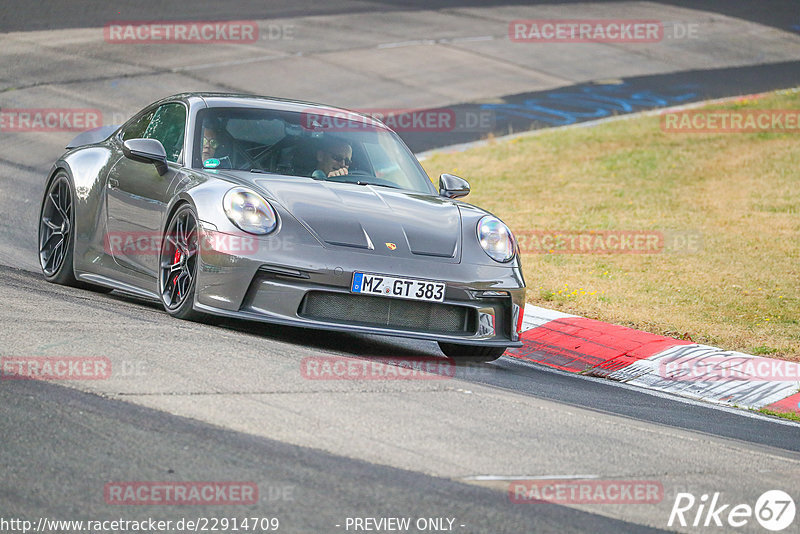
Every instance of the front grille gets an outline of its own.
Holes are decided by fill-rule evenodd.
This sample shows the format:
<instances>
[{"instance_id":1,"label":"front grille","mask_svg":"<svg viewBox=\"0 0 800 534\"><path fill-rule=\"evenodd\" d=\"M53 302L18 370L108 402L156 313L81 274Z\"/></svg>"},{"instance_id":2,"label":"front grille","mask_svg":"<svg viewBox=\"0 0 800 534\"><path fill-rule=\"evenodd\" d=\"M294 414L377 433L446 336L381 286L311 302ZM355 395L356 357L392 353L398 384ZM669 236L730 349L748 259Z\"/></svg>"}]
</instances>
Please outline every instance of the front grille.
<instances>
[{"instance_id":1,"label":"front grille","mask_svg":"<svg viewBox=\"0 0 800 534\"><path fill-rule=\"evenodd\" d=\"M467 307L447 304L320 291L312 291L305 296L297 313L302 317L346 324L356 324L435 333L462 334L475 332L473 309Z\"/></svg>"}]
</instances>

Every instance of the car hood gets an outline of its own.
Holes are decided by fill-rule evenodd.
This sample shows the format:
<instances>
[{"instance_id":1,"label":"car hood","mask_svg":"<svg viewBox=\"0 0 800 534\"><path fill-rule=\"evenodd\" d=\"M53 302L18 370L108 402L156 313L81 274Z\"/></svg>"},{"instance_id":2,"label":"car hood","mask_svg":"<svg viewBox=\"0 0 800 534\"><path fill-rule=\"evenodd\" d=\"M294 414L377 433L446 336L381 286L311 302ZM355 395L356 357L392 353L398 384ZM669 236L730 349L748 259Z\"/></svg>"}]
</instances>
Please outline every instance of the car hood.
<instances>
[{"instance_id":1,"label":"car hood","mask_svg":"<svg viewBox=\"0 0 800 534\"><path fill-rule=\"evenodd\" d=\"M352 248L395 257L427 257L458 262L461 246L461 217L457 203L444 198L377 186L321 181L303 178L274 176L267 178L254 178L253 182L299 221L327 246Z\"/></svg>"}]
</instances>

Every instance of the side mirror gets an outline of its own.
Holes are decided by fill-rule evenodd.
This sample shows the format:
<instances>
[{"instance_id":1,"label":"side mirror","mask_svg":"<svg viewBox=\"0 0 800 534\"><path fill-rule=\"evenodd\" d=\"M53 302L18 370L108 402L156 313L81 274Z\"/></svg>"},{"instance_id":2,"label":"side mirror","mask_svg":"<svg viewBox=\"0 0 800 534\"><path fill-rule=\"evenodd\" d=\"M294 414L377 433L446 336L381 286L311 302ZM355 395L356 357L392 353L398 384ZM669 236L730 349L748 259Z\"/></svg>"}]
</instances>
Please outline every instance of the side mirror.
<instances>
[{"instance_id":1,"label":"side mirror","mask_svg":"<svg viewBox=\"0 0 800 534\"><path fill-rule=\"evenodd\" d=\"M458 198L466 196L470 193L470 184L465 180L457 176L449 174L441 174L439 178L439 195L448 198Z\"/></svg>"},{"instance_id":2,"label":"side mirror","mask_svg":"<svg viewBox=\"0 0 800 534\"><path fill-rule=\"evenodd\" d=\"M124 156L134 161L143 163L154 164L159 174L163 176L168 170L166 155L165 150L161 142L155 139L148 139L139 138L135 139L130 139L123 142L123 152Z\"/></svg>"}]
</instances>

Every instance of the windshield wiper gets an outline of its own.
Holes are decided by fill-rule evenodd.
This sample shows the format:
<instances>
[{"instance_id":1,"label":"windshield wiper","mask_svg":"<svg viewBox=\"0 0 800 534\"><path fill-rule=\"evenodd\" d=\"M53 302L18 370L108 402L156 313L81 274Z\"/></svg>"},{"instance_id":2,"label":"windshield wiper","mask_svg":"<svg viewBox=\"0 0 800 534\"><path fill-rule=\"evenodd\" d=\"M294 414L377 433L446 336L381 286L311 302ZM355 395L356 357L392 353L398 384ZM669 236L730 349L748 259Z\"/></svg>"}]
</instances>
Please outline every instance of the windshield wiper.
<instances>
[{"instance_id":1,"label":"windshield wiper","mask_svg":"<svg viewBox=\"0 0 800 534\"><path fill-rule=\"evenodd\" d=\"M363 181L356 181L355 183L358 185L366 186L367 185L378 186L390 188L400 189L400 187L398 186L380 183L375 183ZM354 182L349 182L352 183Z\"/></svg>"},{"instance_id":2,"label":"windshield wiper","mask_svg":"<svg viewBox=\"0 0 800 534\"><path fill-rule=\"evenodd\" d=\"M269 174L273 174L273 173L261 169L253 168L249 170L252 173Z\"/></svg>"}]
</instances>

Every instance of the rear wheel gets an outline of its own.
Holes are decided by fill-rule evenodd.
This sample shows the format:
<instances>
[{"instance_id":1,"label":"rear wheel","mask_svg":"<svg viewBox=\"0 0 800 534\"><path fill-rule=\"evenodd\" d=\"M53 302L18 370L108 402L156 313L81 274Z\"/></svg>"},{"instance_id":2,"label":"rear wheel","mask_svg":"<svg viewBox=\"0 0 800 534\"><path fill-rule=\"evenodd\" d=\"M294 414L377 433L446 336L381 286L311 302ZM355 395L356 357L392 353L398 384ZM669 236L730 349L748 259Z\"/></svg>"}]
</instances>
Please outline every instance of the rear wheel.
<instances>
[{"instance_id":1,"label":"rear wheel","mask_svg":"<svg viewBox=\"0 0 800 534\"><path fill-rule=\"evenodd\" d=\"M198 224L194 210L189 204L183 204L173 215L168 223L161 250L159 262L159 295L165 310L171 315L180 319L197 320L203 317L202 313L193 310L199 249Z\"/></svg>"},{"instance_id":2,"label":"rear wheel","mask_svg":"<svg viewBox=\"0 0 800 534\"><path fill-rule=\"evenodd\" d=\"M501 357L504 353L507 347L478 346L447 343L443 342L439 342L439 347L445 355L452 358L457 361L466 362L491 362Z\"/></svg>"},{"instance_id":3,"label":"rear wheel","mask_svg":"<svg viewBox=\"0 0 800 534\"><path fill-rule=\"evenodd\" d=\"M40 212L39 239L39 255L40 265L46 280L53 283L74 286L78 285L73 268L74 228L74 213L72 188L67 175L62 171L57 174L50 183L45 194Z\"/></svg>"}]
</instances>

